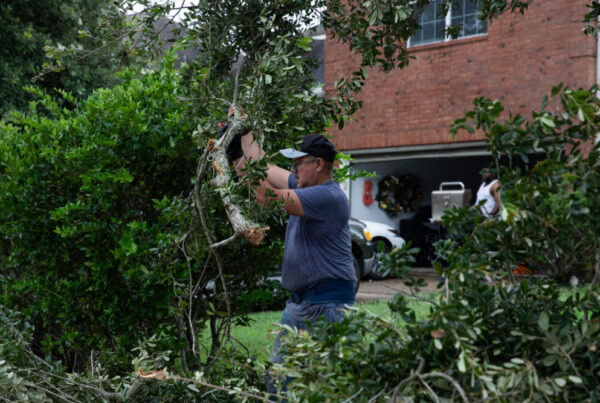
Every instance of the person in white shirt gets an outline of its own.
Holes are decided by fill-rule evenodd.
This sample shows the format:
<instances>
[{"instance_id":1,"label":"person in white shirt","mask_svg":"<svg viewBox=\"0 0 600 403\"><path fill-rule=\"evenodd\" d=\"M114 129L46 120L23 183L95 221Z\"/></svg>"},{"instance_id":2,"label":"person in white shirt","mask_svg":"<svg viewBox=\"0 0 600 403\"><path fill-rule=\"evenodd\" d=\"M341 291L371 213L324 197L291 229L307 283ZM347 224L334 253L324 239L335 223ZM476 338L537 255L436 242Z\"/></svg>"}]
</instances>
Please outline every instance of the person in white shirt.
<instances>
[{"instance_id":1,"label":"person in white shirt","mask_svg":"<svg viewBox=\"0 0 600 403\"><path fill-rule=\"evenodd\" d=\"M477 193L477 197L475 205L479 207L483 215L487 218L494 218L498 216L500 205L500 183L496 178L496 174L492 172L487 168L485 168L481 171L482 181Z\"/></svg>"}]
</instances>

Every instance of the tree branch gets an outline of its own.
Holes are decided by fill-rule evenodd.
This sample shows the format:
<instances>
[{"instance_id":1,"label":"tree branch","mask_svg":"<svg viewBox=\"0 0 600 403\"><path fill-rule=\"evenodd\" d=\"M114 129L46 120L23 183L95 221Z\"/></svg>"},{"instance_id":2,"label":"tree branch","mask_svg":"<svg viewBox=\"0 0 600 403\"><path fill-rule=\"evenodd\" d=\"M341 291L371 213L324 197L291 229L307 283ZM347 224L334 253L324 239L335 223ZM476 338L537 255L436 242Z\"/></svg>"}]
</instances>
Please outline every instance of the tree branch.
<instances>
[{"instance_id":1,"label":"tree branch","mask_svg":"<svg viewBox=\"0 0 600 403\"><path fill-rule=\"evenodd\" d=\"M248 220L243 214L240 207L234 201L228 188L228 184L231 182L230 167L225 151L227 147L237 132L241 129L242 123L241 117L235 117L232 121L224 136L220 139L213 143L209 155L213 162L213 166L215 171L215 176L212 182L215 186L222 199L230 222L236 234L243 236L251 243L258 246L263 240L265 236L265 230L255 223Z\"/></svg>"},{"instance_id":2,"label":"tree branch","mask_svg":"<svg viewBox=\"0 0 600 403\"><path fill-rule=\"evenodd\" d=\"M426 374L419 375L420 379L421 378L442 377L450 382L460 394L464 401L468 403L469 401L465 392L460 385L455 379L444 373L434 371Z\"/></svg>"}]
</instances>

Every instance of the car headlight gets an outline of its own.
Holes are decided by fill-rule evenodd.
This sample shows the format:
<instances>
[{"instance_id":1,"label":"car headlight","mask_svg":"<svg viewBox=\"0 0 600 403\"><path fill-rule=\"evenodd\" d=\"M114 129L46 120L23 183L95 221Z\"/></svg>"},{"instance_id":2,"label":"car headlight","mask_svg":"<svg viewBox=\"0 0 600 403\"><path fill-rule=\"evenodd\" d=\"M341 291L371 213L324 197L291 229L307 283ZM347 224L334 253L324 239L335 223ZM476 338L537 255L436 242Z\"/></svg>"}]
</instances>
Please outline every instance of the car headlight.
<instances>
[{"instance_id":1,"label":"car headlight","mask_svg":"<svg viewBox=\"0 0 600 403\"><path fill-rule=\"evenodd\" d=\"M369 230L365 228L363 231L366 239L368 240L366 241L370 241L372 240L372 236Z\"/></svg>"}]
</instances>

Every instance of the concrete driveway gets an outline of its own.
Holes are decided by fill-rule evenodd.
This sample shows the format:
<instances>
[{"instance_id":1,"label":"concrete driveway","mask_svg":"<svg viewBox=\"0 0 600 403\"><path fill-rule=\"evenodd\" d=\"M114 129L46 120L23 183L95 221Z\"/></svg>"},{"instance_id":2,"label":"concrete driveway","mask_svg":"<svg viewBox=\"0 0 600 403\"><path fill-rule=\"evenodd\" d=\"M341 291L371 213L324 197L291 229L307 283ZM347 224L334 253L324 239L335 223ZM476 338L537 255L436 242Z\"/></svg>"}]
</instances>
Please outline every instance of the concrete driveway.
<instances>
[{"instance_id":1,"label":"concrete driveway","mask_svg":"<svg viewBox=\"0 0 600 403\"><path fill-rule=\"evenodd\" d=\"M411 289L404 284L407 279L384 279L382 280L362 280L356 298L356 302L364 302L390 299L397 293L402 293L405 295L411 295ZM439 281L437 274L432 269L413 272L410 274L416 278L423 278L427 282L427 286L420 289L421 294L437 290L437 285Z\"/></svg>"}]
</instances>

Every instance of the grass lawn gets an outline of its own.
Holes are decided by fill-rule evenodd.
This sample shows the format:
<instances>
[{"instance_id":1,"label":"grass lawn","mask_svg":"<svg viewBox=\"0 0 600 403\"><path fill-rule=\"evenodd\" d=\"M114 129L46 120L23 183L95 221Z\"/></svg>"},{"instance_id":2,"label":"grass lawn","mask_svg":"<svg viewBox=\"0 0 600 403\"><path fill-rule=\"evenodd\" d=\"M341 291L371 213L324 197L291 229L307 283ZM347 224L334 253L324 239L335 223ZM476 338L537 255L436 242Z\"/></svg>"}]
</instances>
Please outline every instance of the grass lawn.
<instances>
[{"instance_id":1,"label":"grass lawn","mask_svg":"<svg viewBox=\"0 0 600 403\"><path fill-rule=\"evenodd\" d=\"M252 323L250 327L238 326L234 326L231 332L232 336L248 348L251 354L261 361L267 359L270 354L275 337L275 332L278 328L278 324L281 317L282 311L270 311L257 313L251 315ZM374 314L385 317L390 317L391 313L389 309L386 301L377 301L357 304L357 308L367 310ZM412 300L410 304L418 317L424 318L428 313L430 304L419 300Z\"/></svg>"},{"instance_id":2,"label":"grass lawn","mask_svg":"<svg viewBox=\"0 0 600 403\"><path fill-rule=\"evenodd\" d=\"M271 352L282 311L268 311L251 314L251 326L232 326L231 335L249 350L250 355L261 361L266 361ZM356 305L359 309L366 310L374 314L385 317L392 317L386 301L373 302L360 303ZM431 305L427 302L415 299L410 299L409 305L413 308L418 319L424 319L429 312L429 308ZM560 298L565 299L573 293L573 289L565 288L561 294ZM423 297L436 300L439 295L438 291L428 294L424 294ZM201 343L209 344L209 338L208 331L204 331ZM400 325L402 323L401 319L397 318Z\"/></svg>"}]
</instances>

